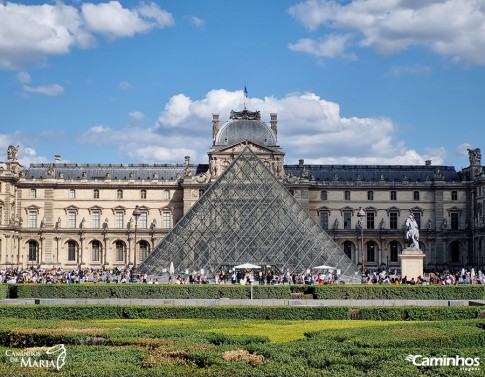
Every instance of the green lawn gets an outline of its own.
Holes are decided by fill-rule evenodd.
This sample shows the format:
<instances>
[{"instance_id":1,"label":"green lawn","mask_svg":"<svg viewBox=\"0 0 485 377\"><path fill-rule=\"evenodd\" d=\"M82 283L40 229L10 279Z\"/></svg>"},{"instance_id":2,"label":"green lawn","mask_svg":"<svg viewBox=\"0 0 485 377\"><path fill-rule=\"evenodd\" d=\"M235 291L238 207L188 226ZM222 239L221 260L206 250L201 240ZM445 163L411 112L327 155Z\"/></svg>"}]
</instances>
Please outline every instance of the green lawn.
<instances>
[{"instance_id":1,"label":"green lawn","mask_svg":"<svg viewBox=\"0 0 485 377\"><path fill-rule=\"evenodd\" d=\"M186 319L155 320L149 319L84 320L30 320L14 318L0 318L0 376L235 376L413 376L483 376L485 369L485 319L448 321L412 322L333 320L299 321L277 320L220 320ZM49 368L25 367L11 361L7 354L13 351L45 352L50 345L64 343L67 351L66 363L59 371ZM426 357L455 356L484 359L480 370L450 366L416 366L405 359L410 355L422 355Z\"/></svg>"}]
</instances>

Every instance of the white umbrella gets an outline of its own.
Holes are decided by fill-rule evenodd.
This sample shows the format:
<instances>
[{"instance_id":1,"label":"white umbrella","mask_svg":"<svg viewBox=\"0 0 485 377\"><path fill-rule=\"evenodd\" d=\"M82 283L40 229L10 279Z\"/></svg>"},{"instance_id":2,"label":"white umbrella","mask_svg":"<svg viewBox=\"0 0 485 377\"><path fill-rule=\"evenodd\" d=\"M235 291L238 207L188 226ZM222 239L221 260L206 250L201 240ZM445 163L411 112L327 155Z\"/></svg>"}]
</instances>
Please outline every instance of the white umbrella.
<instances>
[{"instance_id":1,"label":"white umbrella","mask_svg":"<svg viewBox=\"0 0 485 377\"><path fill-rule=\"evenodd\" d=\"M322 266L317 266L313 268L315 269L335 269L335 267L324 265L320 265Z\"/></svg>"},{"instance_id":2,"label":"white umbrella","mask_svg":"<svg viewBox=\"0 0 485 377\"><path fill-rule=\"evenodd\" d=\"M234 267L237 269L258 269L262 267L260 266L249 263L245 263Z\"/></svg>"},{"instance_id":3,"label":"white umbrella","mask_svg":"<svg viewBox=\"0 0 485 377\"><path fill-rule=\"evenodd\" d=\"M174 269L174 265L173 262L170 263L169 272L172 276L173 275L175 271Z\"/></svg>"}]
</instances>

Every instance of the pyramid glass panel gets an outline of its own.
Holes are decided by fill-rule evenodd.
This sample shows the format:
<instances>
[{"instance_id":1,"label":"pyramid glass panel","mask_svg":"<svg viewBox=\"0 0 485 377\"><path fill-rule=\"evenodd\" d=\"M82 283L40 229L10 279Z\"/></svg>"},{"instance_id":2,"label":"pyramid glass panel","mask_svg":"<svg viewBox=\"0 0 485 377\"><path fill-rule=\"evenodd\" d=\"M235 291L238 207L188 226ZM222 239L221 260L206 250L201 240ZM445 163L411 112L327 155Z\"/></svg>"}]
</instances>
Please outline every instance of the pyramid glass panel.
<instances>
[{"instance_id":1,"label":"pyramid glass panel","mask_svg":"<svg viewBox=\"0 0 485 377\"><path fill-rule=\"evenodd\" d=\"M343 253L330 236L322 230L284 186L249 149L246 149L207 190L140 266L140 271L152 275L161 275L163 270L168 270L172 262L177 273L205 270L206 274L216 272L222 269L226 270L239 264L248 263L273 266L283 273L290 272L304 273L309 268L321 265L328 265L338 268L346 281L359 282L357 266Z\"/></svg>"}]
</instances>

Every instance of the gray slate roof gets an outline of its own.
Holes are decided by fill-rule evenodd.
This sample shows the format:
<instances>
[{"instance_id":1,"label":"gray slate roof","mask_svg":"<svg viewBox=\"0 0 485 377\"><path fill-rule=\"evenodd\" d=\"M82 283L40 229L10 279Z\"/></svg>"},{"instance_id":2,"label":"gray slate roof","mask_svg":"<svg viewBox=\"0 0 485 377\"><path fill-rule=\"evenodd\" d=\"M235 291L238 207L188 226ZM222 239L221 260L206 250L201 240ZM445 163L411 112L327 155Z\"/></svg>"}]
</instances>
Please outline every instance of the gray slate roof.
<instances>
[{"instance_id":1,"label":"gray slate roof","mask_svg":"<svg viewBox=\"0 0 485 377\"><path fill-rule=\"evenodd\" d=\"M270 127L260 120L239 119L235 119L229 121L221 127L217 135L215 145L231 145L246 140L251 141L263 146L277 146L276 137Z\"/></svg>"}]
</instances>

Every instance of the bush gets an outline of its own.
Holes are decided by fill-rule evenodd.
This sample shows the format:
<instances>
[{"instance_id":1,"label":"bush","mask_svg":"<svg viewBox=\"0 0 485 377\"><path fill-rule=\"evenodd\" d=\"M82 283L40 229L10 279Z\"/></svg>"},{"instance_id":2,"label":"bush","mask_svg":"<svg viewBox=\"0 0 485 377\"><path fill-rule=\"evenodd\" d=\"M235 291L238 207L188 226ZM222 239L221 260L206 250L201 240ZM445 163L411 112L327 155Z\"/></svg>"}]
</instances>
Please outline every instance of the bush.
<instances>
[{"instance_id":1,"label":"bush","mask_svg":"<svg viewBox=\"0 0 485 377\"><path fill-rule=\"evenodd\" d=\"M8 298L8 288L7 284L0 284L0 300L2 300Z\"/></svg>"}]
</instances>

